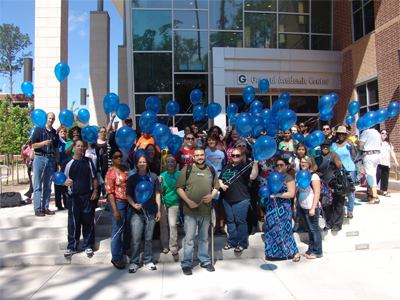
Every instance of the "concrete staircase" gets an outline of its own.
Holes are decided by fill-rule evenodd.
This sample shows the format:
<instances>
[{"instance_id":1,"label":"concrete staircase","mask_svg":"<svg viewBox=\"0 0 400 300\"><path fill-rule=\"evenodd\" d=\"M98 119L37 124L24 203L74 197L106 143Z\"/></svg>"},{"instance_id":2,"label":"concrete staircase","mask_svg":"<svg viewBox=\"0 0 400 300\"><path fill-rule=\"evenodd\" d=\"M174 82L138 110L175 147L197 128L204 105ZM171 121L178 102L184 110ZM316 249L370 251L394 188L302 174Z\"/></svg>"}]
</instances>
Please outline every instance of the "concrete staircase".
<instances>
[{"instance_id":1,"label":"concrete staircase","mask_svg":"<svg viewBox=\"0 0 400 300\"><path fill-rule=\"evenodd\" d=\"M67 211L57 211L54 216L38 217L34 216L32 205L23 206L21 207L0 209L0 267L15 266L57 265L68 264L110 264L111 259L110 246L110 238L112 226L109 211L96 210L96 233L95 254L91 259L87 258L84 252L80 251L69 260L64 259L64 254L67 244ZM353 220L345 219L343 229L338 233L323 232L323 248L324 254L339 252L359 251L368 249L375 250L400 248L400 234L398 230L400 223L398 215L400 208L400 194L392 194L391 198L381 197L381 205L366 205L360 200L366 197L361 194L357 196L356 202L362 205L356 205ZM216 260L264 257L264 240L262 231L249 236L249 248L241 253L236 253L232 250L224 251L223 247L226 243L226 237L216 235L214 242L214 256ZM179 262L182 257L182 240L184 236L183 229L179 229L179 256L172 257L171 253L163 254L159 240L153 240L153 256L154 262ZM307 250L308 234L302 230L294 234L301 254ZM321 228L325 227L322 217L320 223ZM193 256L197 258L197 252ZM260 229L263 224L259 223ZM124 257L126 263L128 258Z\"/></svg>"}]
</instances>

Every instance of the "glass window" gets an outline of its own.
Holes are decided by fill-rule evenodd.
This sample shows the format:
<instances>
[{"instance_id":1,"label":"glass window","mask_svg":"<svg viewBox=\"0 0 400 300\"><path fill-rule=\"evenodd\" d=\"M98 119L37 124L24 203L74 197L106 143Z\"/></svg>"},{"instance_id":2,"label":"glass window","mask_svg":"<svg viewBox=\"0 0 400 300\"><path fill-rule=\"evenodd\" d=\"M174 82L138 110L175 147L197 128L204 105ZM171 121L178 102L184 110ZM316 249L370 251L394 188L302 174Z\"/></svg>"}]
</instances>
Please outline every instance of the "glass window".
<instances>
[{"instance_id":1,"label":"glass window","mask_svg":"<svg viewBox=\"0 0 400 300\"><path fill-rule=\"evenodd\" d=\"M360 104L360 106L365 106L367 105L366 90L366 86L365 84L358 87L357 86L358 101Z\"/></svg>"},{"instance_id":2,"label":"glass window","mask_svg":"<svg viewBox=\"0 0 400 300\"><path fill-rule=\"evenodd\" d=\"M173 126L173 118L168 116L161 116L157 115L157 122L163 124L167 125L168 127ZM138 139L140 136L140 123L139 125L140 116L136 115L135 121L136 123L136 132Z\"/></svg>"},{"instance_id":3,"label":"glass window","mask_svg":"<svg viewBox=\"0 0 400 300\"><path fill-rule=\"evenodd\" d=\"M132 13L133 41L133 50L172 50L172 41L171 34L172 24L171 25L172 15L171 11L145 10L133 10Z\"/></svg>"},{"instance_id":4,"label":"glass window","mask_svg":"<svg viewBox=\"0 0 400 300\"><path fill-rule=\"evenodd\" d=\"M332 10L332 5L331 1L311 1L311 33L324 33L331 34L332 32L331 26Z\"/></svg>"},{"instance_id":5,"label":"glass window","mask_svg":"<svg viewBox=\"0 0 400 300\"><path fill-rule=\"evenodd\" d=\"M245 13L245 47L260 48L276 48L276 14L258 13Z\"/></svg>"},{"instance_id":6,"label":"glass window","mask_svg":"<svg viewBox=\"0 0 400 300\"><path fill-rule=\"evenodd\" d=\"M243 99L243 96L241 95L231 95L229 96L230 100L230 103L236 103L238 107L238 114L244 111L246 104Z\"/></svg>"},{"instance_id":7,"label":"glass window","mask_svg":"<svg viewBox=\"0 0 400 300\"><path fill-rule=\"evenodd\" d=\"M279 0L279 11L281 12L285 12L304 13L309 13L309 0Z\"/></svg>"},{"instance_id":8,"label":"glass window","mask_svg":"<svg viewBox=\"0 0 400 300\"><path fill-rule=\"evenodd\" d=\"M377 80L373 80L375 81L372 81L357 87L356 90L357 90L358 102L359 102L361 107L360 108L359 116L362 117L366 112L371 111L375 111L380 108L379 107L378 90L378 85Z\"/></svg>"},{"instance_id":9,"label":"glass window","mask_svg":"<svg viewBox=\"0 0 400 300\"><path fill-rule=\"evenodd\" d=\"M208 25L208 19L207 12L205 11L194 11L180 10L178 11L174 11L174 29L207 29Z\"/></svg>"},{"instance_id":10,"label":"glass window","mask_svg":"<svg viewBox=\"0 0 400 300\"><path fill-rule=\"evenodd\" d=\"M174 126L179 128L177 129L180 130L184 130L184 128L188 126L189 128L192 124L196 124L198 126L199 130L200 131L204 130L208 130L208 118L206 115L202 120L198 121L194 121L193 116L181 115L176 115L175 118L175 122Z\"/></svg>"},{"instance_id":11,"label":"glass window","mask_svg":"<svg viewBox=\"0 0 400 300\"><path fill-rule=\"evenodd\" d=\"M208 7L208 0L194 0L190 1L186 0L174 0L173 2L174 8L185 9L207 9Z\"/></svg>"},{"instance_id":12,"label":"glass window","mask_svg":"<svg viewBox=\"0 0 400 300\"><path fill-rule=\"evenodd\" d=\"M202 105L207 106L208 102L208 75L204 74L175 74L175 101L179 102L180 108L179 113L183 114L187 113L191 114L193 110L193 106L188 110L192 103L191 104L190 98L190 94L193 89L199 89L202 93L203 97L199 104L204 104Z\"/></svg>"},{"instance_id":13,"label":"glass window","mask_svg":"<svg viewBox=\"0 0 400 300\"><path fill-rule=\"evenodd\" d=\"M210 29L217 29L221 30L230 29L236 30L239 29L243 29L242 0L233 0L229 1L223 0L214 0L210 2L210 7L209 11L210 17Z\"/></svg>"},{"instance_id":14,"label":"glass window","mask_svg":"<svg viewBox=\"0 0 400 300\"><path fill-rule=\"evenodd\" d=\"M331 36L323 35L312 35L311 38L311 49L314 50L331 50Z\"/></svg>"},{"instance_id":15,"label":"glass window","mask_svg":"<svg viewBox=\"0 0 400 300\"><path fill-rule=\"evenodd\" d=\"M172 53L134 53L134 72L135 88L135 92L172 92Z\"/></svg>"},{"instance_id":16,"label":"glass window","mask_svg":"<svg viewBox=\"0 0 400 300\"><path fill-rule=\"evenodd\" d=\"M353 8L353 12L354 12L362 6L362 2L361 4L362 1L357 0L353 0L352 3Z\"/></svg>"},{"instance_id":17,"label":"glass window","mask_svg":"<svg viewBox=\"0 0 400 300\"><path fill-rule=\"evenodd\" d=\"M370 82L367 84L368 88L369 103L370 105L373 104L378 103L378 91L377 80Z\"/></svg>"},{"instance_id":18,"label":"glass window","mask_svg":"<svg viewBox=\"0 0 400 300\"><path fill-rule=\"evenodd\" d=\"M365 28L364 33L365 35L375 30L374 15L374 2L372 1L365 5L364 10L364 16Z\"/></svg>"},{"instance_id":19,"label":"glass window","mask_svg":"<svg viewBox=\"0 0 400 300\"><path fill-rule=\"evenodd\" d=\"M375 30L374 7L374 1L352 1L353 15L353 30L354 42L371 32Z\"/></svg>"},{"instance_id":20,"label":"glass window","mask_svg":"<svg viewBox=\"0 0 400 300\"><path fill-rule=\"evenodd\" d=\"M242 32L210 32L210 50L214 47L243 47L243 36Z\"/></svg>"},{"instance_id":21,"label":"glass window","mask_svg":"<svg viewBox=\"0 0 400 300\"><path fill-rule=\"evenodd\" d=\"M359 39L364 36L363 28L363 24L362 11L359 11L353 15L353 31L354 39L355 41Z\"/></svg>"},{"instance_id":22,"label":"glass window","mask_svg":"<svg viewBox=\"0 0 400 300\"><path fill-rule=\"evenodd\" d=\"M245 4L245 10L258 11L276 11L276 0L245 0L244 6Z\"/></svg>"},{"instance_id":23,"label":"glass window","mask_svg":"<svg viewBox=\"0 0 400 300\"><path fill-rule=\"evenodd\" d=\"M291 15L279 14L279 32L309 32L309 16L303 15Z\"/></svg>"},{"instance_id":24,"label":"glass window","mask_svg":"<svg viewBox=\"0 0 400 300\"><path fill-rule=\"evenodd\" d=\"M175 72L190 71L207 71L208 51L208 43L207 32L195 31L174 31L174 54Z\"/></svg>"},{"instance_id":25,"label":"glass window","mask_svg":"<svg viewBox=\"0 0 400 300\"><path fill-rule=\"evenodd\" d=\"M318 103L319 99L318 96L291 96L291 99L289 103L289 109L290 109L297 113L318 113Z\"/></svg>"},{"instance_id":26,"label":"glass window","mask_svg":"<svg viewBox=\"0 0 400 300\"><path fill-rule=\"evenodd\" d=\"M286 34L279 34L279 48L286 49L309 49L309 35Z\"/></svg>"},{"instance_id":27,"label":"glass window","mask_svg":"<svg viewBox=\"0 0 400 300\"><path fill-rule=\"evenodd\" d=\"M152 96L156 96L160 99L161 103L161 108L158 114L162 114L166 113L166 108L165 110L166 104L170 101L172 101L172 94L159 94L161 95L153 94L136 94L135 97L135 110L136 114L140 114L147 110L145 104L146 101L148 97Z\"/></svg>"},{"instance_id":28,"label":"glass window","mask_svg":"<svg viewBox=\"0 0 400 300\"><path fill-rule=\"evenodd\" d=\"M135 8L171 8L172 4L172 1L170 0L132 0L132 7Z\"/></svg>"}]
</instances>

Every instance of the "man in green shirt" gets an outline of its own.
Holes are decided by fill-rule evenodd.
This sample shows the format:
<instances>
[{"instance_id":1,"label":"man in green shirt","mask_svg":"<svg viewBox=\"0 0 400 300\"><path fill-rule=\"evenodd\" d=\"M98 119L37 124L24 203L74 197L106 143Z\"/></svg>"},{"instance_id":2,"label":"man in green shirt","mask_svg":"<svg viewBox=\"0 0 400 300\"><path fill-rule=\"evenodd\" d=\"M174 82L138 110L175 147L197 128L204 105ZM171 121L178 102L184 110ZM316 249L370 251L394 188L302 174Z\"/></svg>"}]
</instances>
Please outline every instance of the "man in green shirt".
<instances>
[{"instance_id":1,"label":"man in green shirt","mask_svg":"<svg viewBox=\"0 0 400 300\"><path fill-rule=\"evenodd\" d=\"M184 226L185 234L183 254L183 259L181 265L184 275L191 275L192 256L195 236L197 228L199 241L198 246L198 257L201 263L200 266L211 272L215 270L211 263L211 259L208 253L208 229L210 222L211 205L212 199L216 196L219 187L218 178L215 171L213 173L209 166L205 165L206 154L204 148L195 148L193 157L194 163L191 167L191 172L187 177L187 166L182 169L175 184L178 194L184 202L184 211L185 219Z\"/></svg>"}]
</instances>

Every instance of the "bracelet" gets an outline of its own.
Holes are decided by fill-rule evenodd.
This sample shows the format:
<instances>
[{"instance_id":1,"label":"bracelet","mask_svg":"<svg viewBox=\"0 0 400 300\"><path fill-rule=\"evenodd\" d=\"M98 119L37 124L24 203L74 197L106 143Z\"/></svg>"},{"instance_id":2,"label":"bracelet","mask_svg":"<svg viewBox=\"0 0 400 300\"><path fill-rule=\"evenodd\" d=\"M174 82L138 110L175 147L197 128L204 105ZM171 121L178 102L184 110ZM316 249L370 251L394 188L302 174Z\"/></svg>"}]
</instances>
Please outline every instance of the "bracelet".
<instances>
[{"instance_id":1,"label":"bracelet","mask_svg":"<svg viewBox=\"0 0 400 300\"><path fill-rule=\"evenodd\" d=\"M94 192L98 193L98 190L94 190Z\"/></svg>"}]
</instances>

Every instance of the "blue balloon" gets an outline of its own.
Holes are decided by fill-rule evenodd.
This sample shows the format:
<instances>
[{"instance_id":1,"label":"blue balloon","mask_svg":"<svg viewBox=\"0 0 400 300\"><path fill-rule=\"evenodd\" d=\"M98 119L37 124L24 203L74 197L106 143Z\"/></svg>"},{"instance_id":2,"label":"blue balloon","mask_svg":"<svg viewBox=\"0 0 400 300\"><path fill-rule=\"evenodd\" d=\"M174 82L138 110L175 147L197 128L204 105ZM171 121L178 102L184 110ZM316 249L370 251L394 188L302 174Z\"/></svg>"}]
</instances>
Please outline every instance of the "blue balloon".
<instances>
[{"instance_id":1,"label":"blue balloon","mask_svg":"<svg viewBox=\"0 0 400 300\"><path fill-rule=\"evenodd\" d=\"M269 88L270 84L268 80L266 79L261 79L258 84L258 88L261 94L264 94Z\"/></svg>"},{"instance_id":2,"label":"blue balloon","mask_svg":"<svg viewBox=\"0 0 400 300\"><path fill-rule=\"evenodd\" d=\"M230 103L227 108L227 115L229 119L230 119L236 115L238 111L238 107L236 103Z\"/></svg>"},{"instance_id":3,"label":"blue balloon","mask_svg":"<svg viewBox=\"0 0 400 300\"><path fill-rule=\"evenodd\" d=\"M116 111L117 108L119 104L119 98L116 94L112 93L108 93L103 99L103 107L106 115L107 114Z\"/></svg>"},{"instance_id":4,"label":"blue balloon","mask_svg":"<svg viewBox=\"0 0 400 300\"><path fill-rule=\"evenodd\" d=\"M252 127L251 136L255 138L259 136L264 129L265 128L265 124L262 118L258 116L252 116Z\"/></svg>"},{"instance_id":5,"label":"blue balloon","mask_svg":"<svg viewBox=\"0 0 400 300\"><path fill-rule=\"evenodd\" d=\"M269 198L271 193L267 185L266 185L259 187L259 196L263 198Z\"/></svg>"},{"instance_id":6,"label":"blue balloon","mask_svg":"<svg viewBox=\"0 0 400 300\"><path fill-rule=\"evenodd\" d=\"M267 135L272 137L276 137L279 132L279 124L277 122L273 121L271 121L271 122L267 124L265 128L266 130Z\"/></svg>"},{"instance_id":7,"label":"blue balloon","mask_svg":"<svg viewBox=\"0 0 400 300\"><path fill-rule=\"evenodd\" d=\"M236 116L232 116L234 117L230 118L230 125L235 125L237 120L237 117Z\"/></svg>"},{"instance_id":8,"label":"blue balloon","mask_svg":"<svg viewBox=\"0 0 400 300\"><path fill-rule=\"evenodd\" d=\"M157 146L162 150L166 148L170 142L172 135L171 131L168 126L167 126L163 124L159 124L154 128L153 135L154 140Z\"/></svg>"},{"instance_id":9,"label":"blue balloon","mask_svg":"<svg viewBox=\"0 0 400 300\"><path fill-rule=\"evenodd\" d=\"M359 102L355 101L351 101L353 102L350 102L348 106L348 110L350 115L353 116L358 113L360 109L360 105Z\"/></svg>"},{"instance_id":10,"label":"blue balloon","mask_svg":"<svg viewBox=\"0 0 400 300\"><path fill-rule=\"evenodd\" d=\"M291 137L293 137L291 138L296 140L300 143L302 143L304 140L304 135L301 133L295 133L294 135L293 133Z\"/></svg>"},{"instance_id":11,"label":"blue balloon","mask_svg":"<svg viewBox=\"0 0 400 300\"><path fill-rule=\"evenodd\" d=\"M258 138L255 143L253 149L253 155L256 160L261 161L267 160L269 159L275 154L277 147L276 141L270 136L263 136L259 138Z\"/></svg>"},{"instance_id":12,"label":"blue balloon","mask_svg":"<svg viewBox=\"0 0 400 300\"><path fill-rule=\"evenodd\" d=\"M246 86L243 90L242 95L245 102L247 104L251 103L254 99L256 94L254 87L249 85L250 86Z\"/></svg>"},{"instance_id":13,"label":"blue balloon","mask_svg":"<svg viewBox=\"0 0 400 300\"><path fill-rule=\"evenodd\" d=\"M182 145L182 139L177 135L173 135L168 145L168 149L171 154L175 156L179 151Z\"/></svg>"},{"instance_id":14,"label":"blue balloon","mask_svg":"<svg viewBox=\"0 0 400 300\"><path fill-rule=\"evenodd\" d=\"M151 111L146 111L140 116L139 123L140 127L142 132L149 132L153 130L157 123L157 114Z\"/></svg>"},{"instance_id":15,"label":"blue balloon","mask_svg":"<svg viewBox=\"0 0 400 300\"><path fill-rule=\"evenodd\" d=\"M127 150L131 148L135 143L136 138L136 134L134 130L129 126L124 126L120 128L116 132L115 136L115 140L119 148L122 149Z\"/></svg>"},{"instance_id":16,"label":"blue balloon","mask_svg":"<svg viewBox=\"0 0 400 300\"><path fill-rule=\"evenodd\" d=\"M33 92L33 84L29 81L24 81L21 85L21 89L23 92L28 98L32 96Z\"/></svg>"},{"instance_id":17,"label":"blue balloon","mask_svg":"<svg viewBox=\"0 0 400 300\"><path fill-rule=\"evenodd\" d=\"M237 116L235 128L240 137L245 137L251 133L252 129L252 121L251 117L248 113L244 112Z\"/></svg>"},{"instance_id":18,"label":"blue balloon","mask_svg":"<svg viewBox=\"0 0 400 300\"><path fill-rule=\"evenodd\" d=\"M291 98L289 93L285 92L283 93L279 96L279 99L282 99L289 103Z\"/></svg>"},{"instance_id":19,"label":"blue balloon","mask_svg":"<svg viewBox=\"0 0 400 300\"><path fill-rule=\"evenodd\" d=\"M268 178L268 184L269 190L273 193L278 193L282 188L284 184L284 178L282 174L276 171L271 173L270 174Z\"/></svg>"},{"instance_id":20,"label":"blue balloon","mask_svg":"<svg viewBox=\"0 0 400 300\"><path fill-rule=\"evenodd\" d=\"M148 111L152 111L156 113L157 114L161 108L161 102L159 98L155 96L151 96L146 99L145 106Z\"/></svg>"},{"instance_id":21,"label":"blue balloon","mask_svg":"<svg viewBox=\"0 0 400 300\"><path fill-rule=\"evenodd\" d=\"M207 115L209 119L213 119L218 116L221 112L222 109L220 104L219 103L211 102L207 107Z\"/></svg>"},{"instance_id":22,"label":"blue balloon","mask_svg":"<svg viewBox=\"0 0 400 300\"><path fill-rule=\"evenodd\" d=\"M366 129L364 125L363 124L363 117L361 117L357 120L356 125L357 129L361 131L365 129Z\"/></svg>"},{"instance_id":23,"label":"blue balloon","mask_svg":"<svg viewBox=\"0 0 400 300\"><path fill-rule=\"evenodd\" d=\"M272 111L269 109L267 108L262 110L259 116L263 119L265 124L268 124L272 119Z\"/></svg>"},{"instance_id":24,"label":"blue balloon","mask_svg":"<svg viewBox=\"0 0 400 300\"><path fill-rule=\"evenodd\" d=\"M334 104L336 104L339 100L339 96L335 93L331 93L330 95L333 99L334 100Z\"/></svg>"},{"instance_id":25,"label":"blue balloon","mask_svg":"<svg viewBox=\"0 0 400 300\"><path fill-rule=\"evenodd\" d=\"M83 108L78 111L78 117L80 120L82 122L86 124L88 123L90 118L90 114L88 110Z\"/></svg>"},{"instance_id":26,"label":"blue balloon","mask_svg":"<svg viewBox=\"0 0 400 300\"><path fill-rule=\"evenodd\" d=\"M280 149L276 149L275 153L274 153L273 157L276 157L284 155L284 151Z\"/></svg>"},{"instance_id":27,"label":"blue balloon","mask_svg":"<svg viewBox=\"0 0 400 300\"><path fill-rule=\"evenodd\" d=\"M98 130L96 130L96 128L92 126L86 126L82 128L81 135L83 140L85 141L93 144L97 142L98 136Z\"/></svg>"},{"instance_id":28,"label":"blue balloon","mask_svg":"<svg viewBox=\"0 0 400 300\"><path fill-rule=\"evenodd\" d=\"M195 106L193 110L193 117L195 121L198 121L203 119L206 115L207 111L204 105L200 104L200 105Z\"/></svg>"},{"instance_id":29,"label":"blue balloon","mask_svg":"<svg viewBox=\"0 0 400 300\"><path fill-rule=\"evenodd\" d=\"M349 125L354 123L355 121L355 117L350 115L347 115L345 119L346 123Z\"/></svg>"},{"instance_id":30,"label":"blue balloon","mask_svg":"<svg viewBox=\"0 0 400 300\"><path fill-rule=\"evenodd\" d=\"M69 110L65 109L60 112L58 117L61 124L68 128L72 127L73 124L75 119L73 113Z\"/></svg>"},{"instance_id":31,"label":"blue balloon","mask_svg":"<svg viewBox=\"0 0 400 300\"><path fill-rule=\"evenodd\" d=\"M177 101L171 101L167 103L166 107L166 111L169 116L175 116L179 111L180 107Z\"/></svg>"},{"instance_id":32,"label":"blue balloon","mask_svg":"<svg viewBox=\"0 0 400 300\"><path fill-rule=\"evenodd\" d=\"M46 112L41 109L36 109L32 111L30 116L31 120L35 126L40 128L44 128L47 122L47 116Z\"/></svg>"},{"instance_id":33,"label":"blue balloon","mask_svg":"<svg viewBox=\"0 0 400 300\"><path fill-rule=\"evenodd\" d=\"M378 122L376 123L382 123L386 121L388 119L389 115L388 111L385 108L381 108L376 111L378 115Z\"/></svg>"},{"instance_id":34,"label":"blue balloon","mask_svg":"<svg viewBox=\"0 0 400 300\"><path fill-rule=\"evenodd\" d=\"M365 128L368 128L373 126L377 124L379 119L379 115L374 111L368 111L363 117L363 124Z\"/></svg>"},{"instance_id":35,"label":"blue balloon","mask_svg":"<svg viewBox=\"0 0 400 300\"><path fill-rule=\"evenodd\" d=\"M285 111L289 109L289 107L288 102L285 101L287 100L279 99L275 101L272 106L272 116L274 120L278 120L281 114Z\"/></svg>"},{"instance_id":36,"label":"blue balloon","mask_svg":"<svg viewBox=\"0 0 400 300\"><path fill-rule=\"evenodd\" d=\"M317 136L312 133L308 135L307 135L304 140L304 143L307 149L311 150L318 146L319 142L319 140Z\"/></svg>"},{"instance_id":37,"label":"blue balloon","mask_svg":"<svg viewBox=\"0 0 400 300\"><path fill-rule=\"evenodd\" d=\"M297 116L295 112L289 109L288 109L281 113L281 114L278 121L281 129L283 131L289 130L296 124L297 120Z\"/></svg>"},{"instance_id":38,"label":"blue balloon","mask_svg":"<svg viewBox=\"0 0 400 300\"><path fill-rule=\"evenodd\" d=\"M315 146L318 146L322 144L326 138L324 133L322 132L324 131L319 130L315 130L312 134L317 137L318 141L318 144Z\"/></svg>"},{"instance_id":39,"label":"blue balloon","mask_svg":"<svg viewBox=\"0 0 400 300\"><path fill-rule=\"evenodd\" d=\"M388 106L387 110L388 110L389 115L392 119L394 117L398 114L400 110L400 106L398 102L391 102Z\"/></svg>"},{"instance_id":40,"label":"blue balloon","mask_svg":"<svg viewBox=\"0 0 400 300\"><path fill-rule=\"evenodd\" d=\"M130 113L130 109L128 105L123 103L121 104L119 104L116 109L116 113L119 119L124 120L128 117L129 117Z\"/></svg>"},{"instance_id":41,"label":"blue balloon","mask_svg":"<svg viewBox=\"0 0 400 300\"><path fill-rule=\"evenodd\" d=\"M35 129L36 129L36 126L34 126L34 127L30 129L30 137L32 137Z\"/></svg>"},{"instance_id":42,"label":"blue balloon","mask_svg":"<svg viewBox=\"0 0 400 300\"><path fill-rule=\"evenodd\" d=\"M320 120L327 121L333 118L334 114L334 111L332 110L326 114L321 114L320 116Z\"/></svg>"},{"instance_id":43,"label":"blue balloon","mask_svg":"<svg viewBox=\"0 0 400 300\"><path fill-rule=\"evenodd\" d=\"M301 170L297 173L296 177L296 181L299 187L304 190L305 189L310 186L311 180L311 173L307 170Z\"/></svg>"},{"instance_id":44,"label":"blue balloon","mask_svg":"<svg viewBox=\"0 0 400 300\"><path fill-rule=\"evenodd\" d=\"M61 62L57 64L56 65L54 70L55 74L55 75L59 82L63 82L68 76L70 72L70 68L69 67L66 63L62 62Z\"/></svg>"},{"instance_id":45,"label":"blue balloon","mask_svg":"<svg viewBox=\"0 0 400 300\"><path fill-rule=\"evenodd\" d=\"M136 166L136 158L140 155L145 155L149 160L149 154L147 150L143 149L138 149L134 154L133 158L133 162Z\"/></svg>"},{"instance_id":46,"label":"blue balloon","mask_svg":"<svg viewBox=\"0 0 400 300\"><path fill-rule=\"evenodd\" d=\"M66 179L66 175L62 172L56 172L52 174L52 179L54 183L54 184L59 185L63 185L61 184L65 183Z\"/></svg>"},{"instance_id":47,"label":"blue balloon","mask_svg":"<svg viewBox=\"0 0 400 300\"><path fill-rule=\"evenodd\" d=\"M200 102L202 98L202 92L198 89L194 89L190 94L190 100L193 105L194 105Z\"/></svg>"},{"instance_id":48,"label":"blue balloon","mask_svg":"<svg viewBox=\"0 0 400 300\"><path fill-rule=\"evenodd\" d=\"M146 203L150 198L153 193L153 189L151 184L149 181L145 180L137 184L135 190L135 199L137 203L142 204Z\"/></svg>"},{"instance_id":49,"label":"blue balloon","mask_svg":"<svg viewBox=\"0 0 400 300\"><path fill-rule=\"evenodd\" d=\"M93 125L91 126L95 128L98 133L99 131L99 127L95 125Z\"/></svg>"},{"instance_id":50,"label":"blue balloon","mask_svg":"<svg viewBox=\"0 0 400 300\"><path fill-rule=\"evenodd\" d=\"M252 116L253 116L259 113L260 112L261 112L263 105L261 101L257 100L255 100L255 101L251 103L250 110Z\"/></svg>"},{"instance_id":51,"label":"blue balloon","mask_svg":"<svg viewBox=\"0 0 400 300\"><path fill-rule=\"evenodd\" d=\"M324 95L319 99L318 104L319 112L322 114L320 115L324 115L330 112L334 106L335 103L334 100L331 95Z\"/></svg>"}]
</instances>

